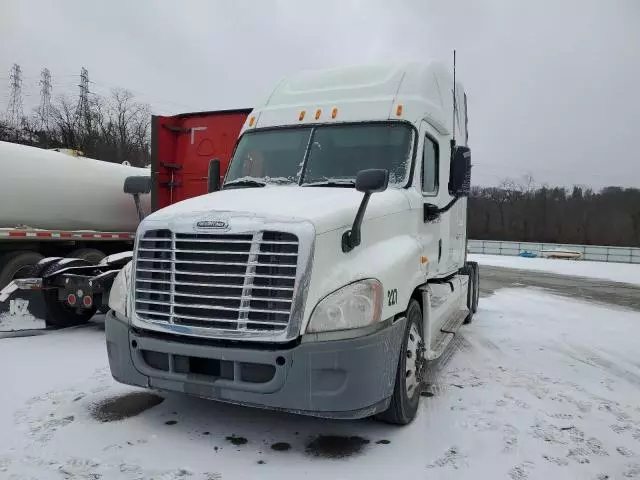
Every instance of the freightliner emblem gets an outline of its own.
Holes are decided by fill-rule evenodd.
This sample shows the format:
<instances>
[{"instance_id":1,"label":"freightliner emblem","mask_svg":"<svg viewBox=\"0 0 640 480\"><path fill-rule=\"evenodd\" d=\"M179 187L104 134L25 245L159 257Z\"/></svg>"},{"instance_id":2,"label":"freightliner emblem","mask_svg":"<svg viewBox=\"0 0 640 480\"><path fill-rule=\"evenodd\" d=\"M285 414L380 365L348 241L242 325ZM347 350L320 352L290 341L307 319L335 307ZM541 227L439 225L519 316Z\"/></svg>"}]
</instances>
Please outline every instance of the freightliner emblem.
<instances>
[{"instance_id":1,"label":"freightliner emblem","mask_svg":"<svg viewBox=\"0 0 640 480\"><path fill-rule=\"evenodd\" d=\"M214 219L209 220L201 220L196 222L196 228L200 229L217 230L225 230L229 228L228 222L224 220Z\"/></svg>"}]
</instances>

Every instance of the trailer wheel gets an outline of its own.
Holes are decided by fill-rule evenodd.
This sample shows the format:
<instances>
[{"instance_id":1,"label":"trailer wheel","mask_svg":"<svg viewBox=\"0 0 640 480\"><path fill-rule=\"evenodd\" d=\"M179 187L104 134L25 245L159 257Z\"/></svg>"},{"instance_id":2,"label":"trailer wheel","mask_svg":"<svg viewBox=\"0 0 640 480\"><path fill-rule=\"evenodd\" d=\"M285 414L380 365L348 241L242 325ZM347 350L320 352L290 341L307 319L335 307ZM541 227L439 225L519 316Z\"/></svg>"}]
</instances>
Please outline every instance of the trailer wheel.
<instances>
[{"instance_id":1,"label":"trailer wheel","mask_svg":"<svg viewBox=\"0 0 640 480\"><path fill-rule=\"evenodd\" d=\"M71 252L71 253L66 256L68 258L75 258L87 261L88 262L93 265L99 264L106 255L102 252L96 249L90 248L82 248Z\"/></svg>"},{"instance_id":2,"label":"trailer wheel","mask_svg":"<svg viewBox=\"0 0 640 480\"><path fill-rule=\"evenodd\" d=\"M97 308L96 306L86 309L80 309L72 307L59 300L57 290L43 290L43 296L44 302L47 310L46 325L60 328L80 325L86 323L95 315ZM67 258L51 264L43 270L42 276L50 275L63 268L89 265L88 261L77 259L69 259Z\"/></svg>"},{"instance_id":3,"label":"trailer wheel","mask_svg":"<svg viewBox=\"0 0 640 480\"><path fill-rule=\"evenodd\" d=\"M420 305L416 300L412 299L407 310L407 323L402 344L391 402L387 410L378 415L377 419L390 424L403 425L409 424L416 416L420 401L422 376L421 371L424 365L423 350L423 340L421 332L422 312Z\"/></svg>"},{"instance_id":4,"label":"trailer wheel","mask_svg":"<svg viewBox=\"0 0 640 480\"><path fill-rule=\"evenodd\" d=\"M23 251L16 252L12 252L0 257L0 288L3 288L13 280L19 278L27 278L34 275L35 268L39 261L45 258L37 252Z\"/></svg>"}]
</instances>

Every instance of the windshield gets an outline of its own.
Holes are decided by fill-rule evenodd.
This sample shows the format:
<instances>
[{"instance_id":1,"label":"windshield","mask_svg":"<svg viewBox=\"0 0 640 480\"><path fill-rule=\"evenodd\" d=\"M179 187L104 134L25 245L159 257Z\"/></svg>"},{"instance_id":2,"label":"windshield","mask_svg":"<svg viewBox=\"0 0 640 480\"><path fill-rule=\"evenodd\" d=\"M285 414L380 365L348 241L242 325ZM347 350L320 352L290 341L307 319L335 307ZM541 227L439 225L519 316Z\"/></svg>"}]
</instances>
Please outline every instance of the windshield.
<instances>
[{"instance_id":1,"label":"windshield","mask_svg":"<svg viewBox=\"0 0 640 480\"><path fill-rule=\"evenodd\" d=\"M369 123L361 124L324 125L247 132L241 139L235 152L225 180L225 187L235 185L257 186L268 183L309 185L326 183L352 185L359 171L372 168L389 170L389 186L401 187L406 184L410 169L413 133L412 127L404 123Z\"/></svg>"}]
</instances>

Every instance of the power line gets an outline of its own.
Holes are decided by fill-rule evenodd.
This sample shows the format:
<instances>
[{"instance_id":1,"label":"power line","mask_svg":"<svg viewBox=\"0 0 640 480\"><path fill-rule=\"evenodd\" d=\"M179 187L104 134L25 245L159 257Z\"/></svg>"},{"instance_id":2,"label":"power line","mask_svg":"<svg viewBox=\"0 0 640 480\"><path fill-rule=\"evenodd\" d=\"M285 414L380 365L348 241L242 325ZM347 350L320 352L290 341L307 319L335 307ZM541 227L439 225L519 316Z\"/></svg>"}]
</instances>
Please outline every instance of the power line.
<instances>
[{"instance_id":1,"label":"power line","mask_svg":"<svg viewBox=\"0 0 640 480\"><path fill-rule=\"evenodd\" d=\"M116 89L121 89L126 90L135 95L137 100L143 103L148 103L151 107L153 111L163 111L167 112L176 111L189 111L202 110L203 106L196 106L169 99L152 95L144 91L125 87L109 82L88 80L85 85L88 93L89 105L91 102L91 95L96 95L104 97L108 97L111 90ZM57 94L71 94L74 90L78 95L78 88L83 88L82 70L80 74L62 74L52 73L52 77L55 76L55 84L52 80L51 98L53 99ZM41 74L39 78L30 77L21 72L22 83L21 88L22 98L31 97L41 97ZM7 91L9 91L11 80L11 76L0 76L0 85L7 81ZM81 116L81 111L76 112ZM80 82L76 81L80 77ZM32 106L38 107L38 104ZM75 78L76 82L71 79ZM77 105L80 106L79 100Z\"/></svg>"}]
</instances>

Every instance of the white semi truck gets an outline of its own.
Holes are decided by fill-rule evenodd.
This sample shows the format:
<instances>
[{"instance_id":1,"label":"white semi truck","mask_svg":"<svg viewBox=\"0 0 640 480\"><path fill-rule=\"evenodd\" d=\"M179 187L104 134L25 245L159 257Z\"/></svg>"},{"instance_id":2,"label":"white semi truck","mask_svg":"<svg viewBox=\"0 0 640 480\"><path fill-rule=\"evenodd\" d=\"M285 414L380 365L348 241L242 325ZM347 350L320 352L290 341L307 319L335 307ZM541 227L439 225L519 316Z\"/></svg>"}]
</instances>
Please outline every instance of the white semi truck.
<instances>
[{"instance_id":1,"label":"white semi truck","mask_svg":"<svg viewBox=\"0 0 640 480\"><path fill-rule=\"evenodd\" d=\"M421 64L380 65L301 73L279 82L266 101L248 115L222 185L216 172L208 178L211 193L177 203L147 216L138 227L132 260L113 281L105 330L111 373L117 381L131 385L198 396L221 401L332 418L360 418L374 415L390 423L407 424L417 415L425 363L439 357L463 323L469 323L478 305L478 265L466 261L467 215L470 169L465 91L438 61Z\"/></svg>"}]
</instances>

